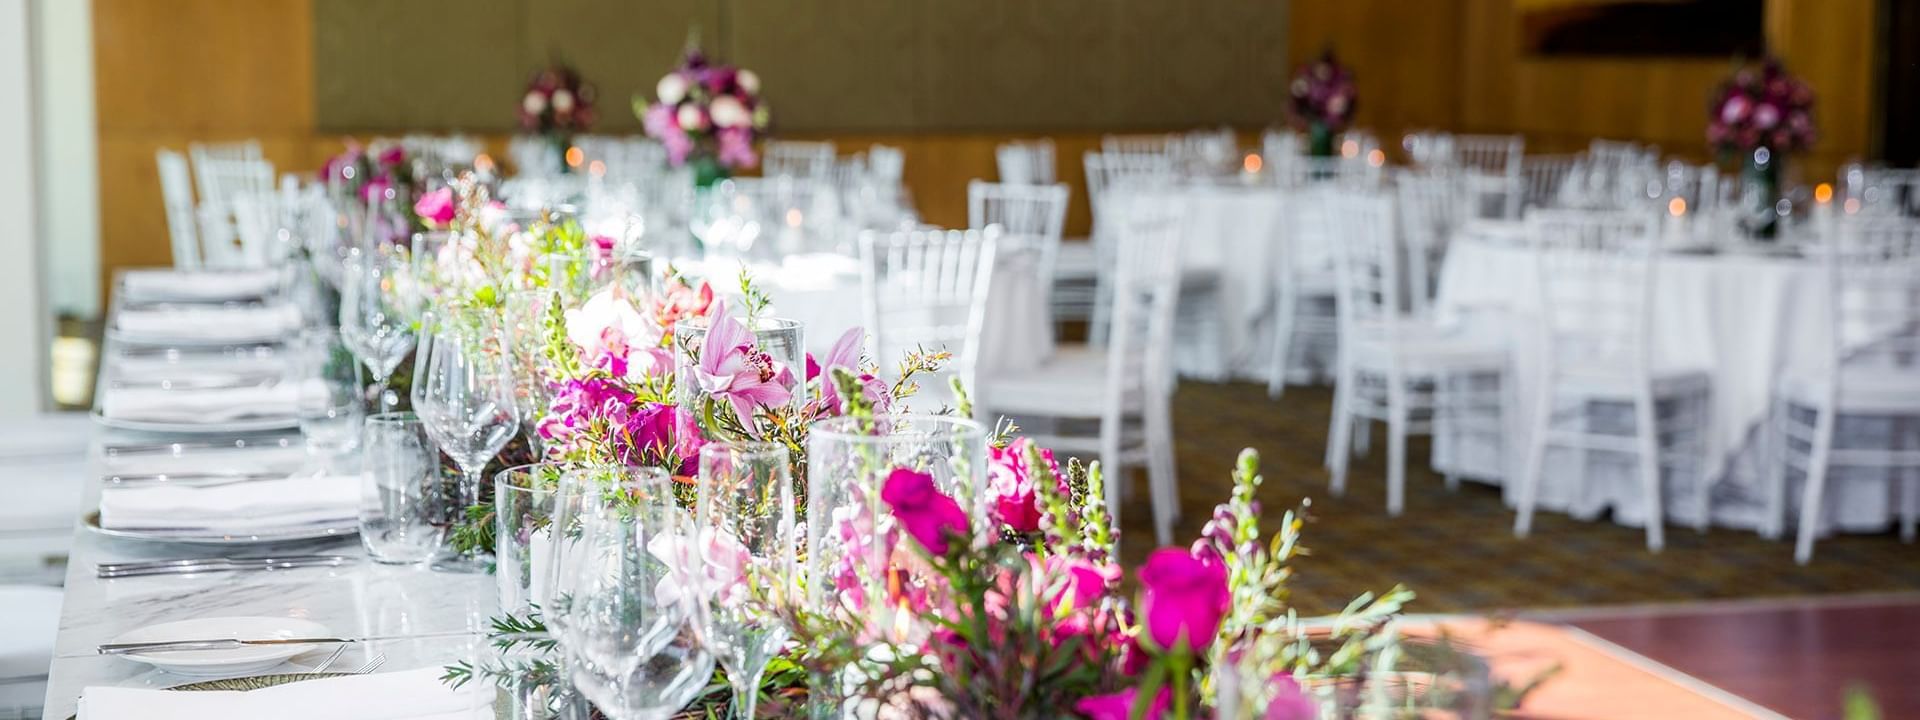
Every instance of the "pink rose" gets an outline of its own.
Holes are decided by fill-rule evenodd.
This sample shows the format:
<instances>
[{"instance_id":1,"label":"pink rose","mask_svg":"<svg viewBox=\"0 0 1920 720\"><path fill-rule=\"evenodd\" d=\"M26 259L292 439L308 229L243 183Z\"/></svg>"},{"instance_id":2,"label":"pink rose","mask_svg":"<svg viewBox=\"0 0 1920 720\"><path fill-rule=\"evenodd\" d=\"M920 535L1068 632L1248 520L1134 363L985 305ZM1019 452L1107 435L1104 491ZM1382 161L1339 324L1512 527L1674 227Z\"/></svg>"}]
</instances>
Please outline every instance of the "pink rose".
<instances>
[{"instance_id":1,"label":"pink rose","mask_svg":"<svg viewBox=\"0 0 1920 720\"><path fill-rule=\"evenodd\" d=\"M1141 611L1144 616L1148 639L1160 650L1172 649L1184 642L1189 650L1197 653L1208 647L1217 635L1221 619L1230 606L1230 593L1224 566L1206 562L1179 548L1162 548L1153 552L1138 574L1142 587Z\"/></svg>"},{"instance_id":2,"label":"pink rose","mask_svg":"<svg viewBox=\"0 0 1920 720\"><path fill-rule=\"evenodd\" d=\"M405 161L405 150L400 146L396 145L390 147L385 150L378 156L377 160L380 165L387 168L396 167Z\"/></svg>"},{"instance_id":3,"label":"pink rose","mask_svg":"<svg viewBox=\"0 0 1920 720\"><path fill-rule=\"evenodd\" d=\"M1281 673L1273 676L1270 682L1276 690L1262 720L1314 720L1319 716L1315 704L1290 674Z\"/></svg>"},{"instance_id":4,"label":"pink rose","mask_svg":"<svg viewBox=\"0 0 1920 720\"><path fill-rule=\"evenodd\" d=\"M1041 449L1041 456L1048 465L1047 472L1037 472L1028 466L1028 450L1032 445L1031 439L1022 437L1003 448L988 448L989 474L987 488L989 503L996 519L1019 534L1039 531L1042 511L1038 504L1034 481L1055 482L1058 488L1058 467L1050 450Z\"/></svg>"},{"instance_id":5,"label":"pink rose","mask_svg":"<svg viewBox=\"0 0 1920 720\"><path fill-rule=\"evenodd\" d=\"M1137 693L1136 688L1129 688L1113 694L1086 697L1075 703L1074 710L1093 720L1131 720L1133 717L1131 713ZM1165 715L1171 700L1170 689L1163 687L1145 713L1144 720L1157 720Z\"/></svg>"},{"instance_id":6,"label":"pink rose","mask_svg":"<svg viewBox=\"0 0 1920 720\"><path fill-rule=\"evenodd\" d=\"M1067 611L1094 607L1109 588L1118 583L1121 568L1112 564L1097 564L1083 558L1060 555L1050 555L1044 562L1044 576L1049 585L1063 575L1067 578L1066 584L1052 601L1057 612L1063 608Z\"/></svg>"},{"instance_id":7,"label":"pink rose","mask_svg":"<svg viewBox=\"0 0 1920 720\"><path fill-rule=\"evenodd\" d=\"M943 556L948 552L950 536L967 534L969 527L969 517L957 502L937 489L930 474L903 468L896 468L891 472L882 489L881 497L889 506L902 527L933 555Z\"/></svg>"},{"instance_id":8,"label":"pink rose","mask_svg":"<svg viewBox=\"0 0 1920 720\"><path fill-rule=\"evenodd\" d=\"M438 227L448 225L455 217L455 208L451 188L444 187L422 195L415 203L414 210L421 218L431 225Z\"/></svg>"}]
</instances>

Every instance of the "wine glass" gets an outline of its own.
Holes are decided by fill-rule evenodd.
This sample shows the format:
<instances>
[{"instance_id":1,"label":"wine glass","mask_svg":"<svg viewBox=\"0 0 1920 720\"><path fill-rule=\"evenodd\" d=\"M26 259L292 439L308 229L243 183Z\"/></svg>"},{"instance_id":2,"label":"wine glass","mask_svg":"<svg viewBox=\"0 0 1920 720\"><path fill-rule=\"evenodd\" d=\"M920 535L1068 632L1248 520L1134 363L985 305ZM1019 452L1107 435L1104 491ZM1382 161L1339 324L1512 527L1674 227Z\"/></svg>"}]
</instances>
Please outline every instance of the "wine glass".
<instances>
[{"instance_id":1,"label":"wine glass","mask_svg":"<svg viewBox=\"0 0 1920 720\"><path fill-rule=\"evenodd\" d=\"M298 383L299 424L314 470L323 472L331 468L335 460L357 449L364 415L363 388L359 363L343 342L339 333L331 329L309 329L292 340L292 376Z\"/></svg>"},{"instance_id":2,"label":"wine glass","mask_svg":"<svg viewBox=\"0 0 1920 720\"><path fill-rule=\"evenodd\" d=\"M460 513L479 503L482 471L517 431L519 417L514 396L514 379L499 325L487 314L450 308L441 308L424 315L412 389L412 403L434 441L461 469L458 491ZM487 560L476 552L436 563L436 569L459 572L483 572Z\"/></svg>"},{"instance_id":3,"label":"wine glass","mask_svg":"<svg viewBox=\"0 0 1920 720\"><path fill-rule=\"evenodd\" d=\"M798 556L794 493L787 447L772 443L712 443L700 451L700 472L694 521L701 572L695 575L705 583L695 609L699 638L725 669L733 690L733 718L753 719L762 675L770 659L777 654L791 633L768 604L786 601L796 588ZM754 587L767 595L754 597Z\"/></svg>"},{"instance_id":4,"label":"wine glass","mask_svg":"<svg viewBox=\"0 0 1920 720\"><path fill-rule=\"evenodd\" d=\"M663 720L671 717L704 690L713 670L714 657L698 640L692 628L695 597L702 587L686 572L692 559L691 519L673 497L673 480L659 468L586 468L568 474L562 484L589 495L577 506L577 518L555 518L564 532L579 528L573 539L555 545L560 558L554 564L558 578L547 620L557 629L567 674L577 690L612 720Z\"/></svg>"},{"instance_id":5,"label":"wine glass","mask_svg":"<svg viewBox=\"0 0 1920 720\"><path fill-rule=\"evenodd\" d=\"M550 385L550 361L546 353L548 338L548 323L559 304L565 302L561 294L548 290L520 290L509 293L504 300L502 317L516 381L516 394L523 432L538 457L545 457L545 445L538 433L538 423L548 409L552 396Z\"/></svg>"},{"instance_id":6,"label":"wine glass","mask_svg":"<svg viewBox=\"0 0 1920 720\"><path fill-rule=\"evenodd\" d=\"M388 412L397 402L397 397L391 397L388 386L393 372L415 346L416 337L412 326L410 300L397 290L398 280L404 269L401 259L376 249L355 250L343 264L340 313L340 335L345 344L365 365L378 387L378 412Z\"/></svg>"}]
</instances>

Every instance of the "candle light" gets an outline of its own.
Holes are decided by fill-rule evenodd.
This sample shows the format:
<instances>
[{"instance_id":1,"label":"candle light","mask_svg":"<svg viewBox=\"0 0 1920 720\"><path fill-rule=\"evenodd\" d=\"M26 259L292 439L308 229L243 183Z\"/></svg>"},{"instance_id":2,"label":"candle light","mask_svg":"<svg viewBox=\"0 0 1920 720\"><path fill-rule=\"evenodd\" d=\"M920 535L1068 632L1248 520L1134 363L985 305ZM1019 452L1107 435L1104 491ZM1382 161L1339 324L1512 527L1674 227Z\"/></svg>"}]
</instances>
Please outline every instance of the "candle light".
<instances>
[{"instance_id":1,"label":"candle light","mask_svg":"<svg viewBox=\"0 0 1920 720\"><path fill-rule=\"evenodd\" d=\"M1359 144L1356 140L1348 139L1343 142L1341 153L1343 157L1350 158L1358 157L1360 148Z\"/></svg>"},{"instance_id":2,"label":"candle light","mask_svg":"<svg viewBox=\"0 0 1920 720\"><path fill-rule=\"evenodd\" d=\"M603 177L606 172L606 167L603 161L599 160L594 160L589 163L589 172L593 177L598 178Z\"/></svg>"},{"instance_id":3,"label":"candle light","mask_svg":"<svg viewBox=\"0 0 1920 720\"><path fill-rule=\"evenodd\" d=\"M1684 198L1678 197L1673 197L1668 204L1668 210L1670 215L1677 218L1685 215L1687 208L1687 204Z\"/></svg>"},{"instance_id":4,"label":"candle light","mask_svg":"<svg viewBox=\"0 0 1920 720\"><path fill-rule=\"evenodd\" d=\"M1814 193L1814 198L1820 205L1825 205L1831 201L1833 194L1833 188L1831 184L1822 182L1815 186Z\"/></svg>"},{"instance_id":5,"label":"candle light","mask_svg":"<svg viewBox=\"0 0 1920 720\"><path fill-rule=\"evenodd\" d=\"M1256 174L1261 171L1263 163L1261 156L1256 153L1248 153L1243 160L1243 172L1250 174Z\"/></svg>"},{"instance_id":6,"label":"candle light","mask_svg":"<svg viewBox=\"0 0 1920 720\"><path fill-rule=\"evenodd\" d=\"M1385 153L1381 150L1377 148L1370 151L1367 156L1369 165L1376 168L1384 166L1385 160Z\"/></svg>"},{"instance_id":7,"label":"candle light","mask_svg":"<svg viewBox=\"0 0 1920 720\"><path fill-rule=\"evenodd\" d=\"M568 148L565 152L564 157L567 166L574 168L580 167L584 160L584 154L582 150L576 146Z\"/></svg>"}]
</instances>

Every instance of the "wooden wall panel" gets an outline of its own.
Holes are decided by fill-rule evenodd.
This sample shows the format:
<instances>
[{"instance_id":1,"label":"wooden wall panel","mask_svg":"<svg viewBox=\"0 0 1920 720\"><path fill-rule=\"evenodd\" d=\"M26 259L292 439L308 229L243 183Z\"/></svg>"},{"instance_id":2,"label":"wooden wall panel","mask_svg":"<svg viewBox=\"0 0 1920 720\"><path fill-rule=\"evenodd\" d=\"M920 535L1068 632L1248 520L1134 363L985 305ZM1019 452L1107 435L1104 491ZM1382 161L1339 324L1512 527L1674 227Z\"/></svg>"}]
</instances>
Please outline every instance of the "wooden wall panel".
<instances>
[{"instance_id":1,"label":"wooden wall panel","mask_svg":"<svg viewBox=\"0 0 1920 720\"><path fill-rule=\"evenodd\" d=\"M319 0L313 4L308 31L314 38L313 94L316 126L338 132L423 128L472 131L505 131L516 126L515 109L531 67L523 62L525 10L522 0Z\"/></svg>"},{"instance_id":2,"label":"wooden wall panel","mask_svg":"<svg viewBox=\"0 0 1920 720\"><path fill-rule=\"evenodd\" d=\"M1430 0L1414 3L1397 0L1293 0L1288 28L1288 79L1292 71L1330 49L1353 70L1359 94L1356 125L1374 130L1390 147L1401 134L1412 129L1459 127L1461 98L1461 54L1470 44L1461 32L1463 7L1470 0Z\"/></svg>"},{"instance_id":3,"label":"wooden wall panel","mask_svg":"<svg viewBox=\"0 0 1920 720\"><path fill-rule=\"evenodd\" d=\"M918 127L922 119L915 104L923 89L917 30L921 21L921 3L907 0L818 0L802 3L785 0L737 0L731 1L724 46L728 60L759 74L776 130L791 132L895 132ZM649 69L646 74L656 79L666 67Z\"/></svg>"}]
</instances>

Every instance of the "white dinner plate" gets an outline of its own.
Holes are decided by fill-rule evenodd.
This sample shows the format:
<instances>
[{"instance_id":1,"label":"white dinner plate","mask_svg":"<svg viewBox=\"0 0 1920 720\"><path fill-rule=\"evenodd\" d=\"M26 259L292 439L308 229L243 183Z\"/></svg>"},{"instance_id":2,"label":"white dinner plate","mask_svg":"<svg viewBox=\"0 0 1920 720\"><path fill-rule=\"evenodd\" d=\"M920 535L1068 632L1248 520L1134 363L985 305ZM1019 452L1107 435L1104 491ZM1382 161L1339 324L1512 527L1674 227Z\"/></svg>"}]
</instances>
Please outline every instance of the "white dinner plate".
<instances>
[{"instance_id":1,"label":"white dinner plate","mask_svg":"<svg viewBox=\"0 0 1920 720\"><path fill-rule=\"evenodd\" d=\"M287 332L246 334L224 337L197 337L131 332L117 328L108 328L104 337L113 344L124 346L201 348L227 346L237 346L279 343L286 339Z\"/></svg>"},{"instance_id":2,"label":"white dinner plate","mask_svg":"<svg viewBox=\"0 0 1920 720\"><path fill-rule=\"evenodd\" d=\"M83 517L83 526L89 531L103 536L131 540L202 545L254 545L305 541L336 537L347 537L358 533L358 520L348 521L342 524L318 524L266 529L258 529L224 534L202 529L112 529L101 527L99 513L96 509Z\"/></svg>"},{"instance_id":3,"label":"white dinner plate","mask_svg":"<svg viewBox=\"0 0 1920 720\"><path fill-rule=\"evenodd\" d=\"M108 642L114 644L124 643L216 639L259 639L328 637L331 631L322 624L304 619L264 617L212 617L170 622L140 628L121 634ZM309 644L244 646L228 649L177 651L119 655L124 659L147 664L168 672L197 676L228 675L264 671L317 646Z\"/></svg>"},{"instance_id":4,"label":"white dinner plate","mask_svg":"<svg viewBox=\"0 0 1920 720\"><path fill-rule=\"evenodd\" d=\"M172 434L234 434L282 430L298 428L299 422L297 416L269 416L229 421L202 423L190 423L132 420L106 417L97 407L90 413L94 422L104 427L140 432Z\"/></svg>"}]
</instances>

